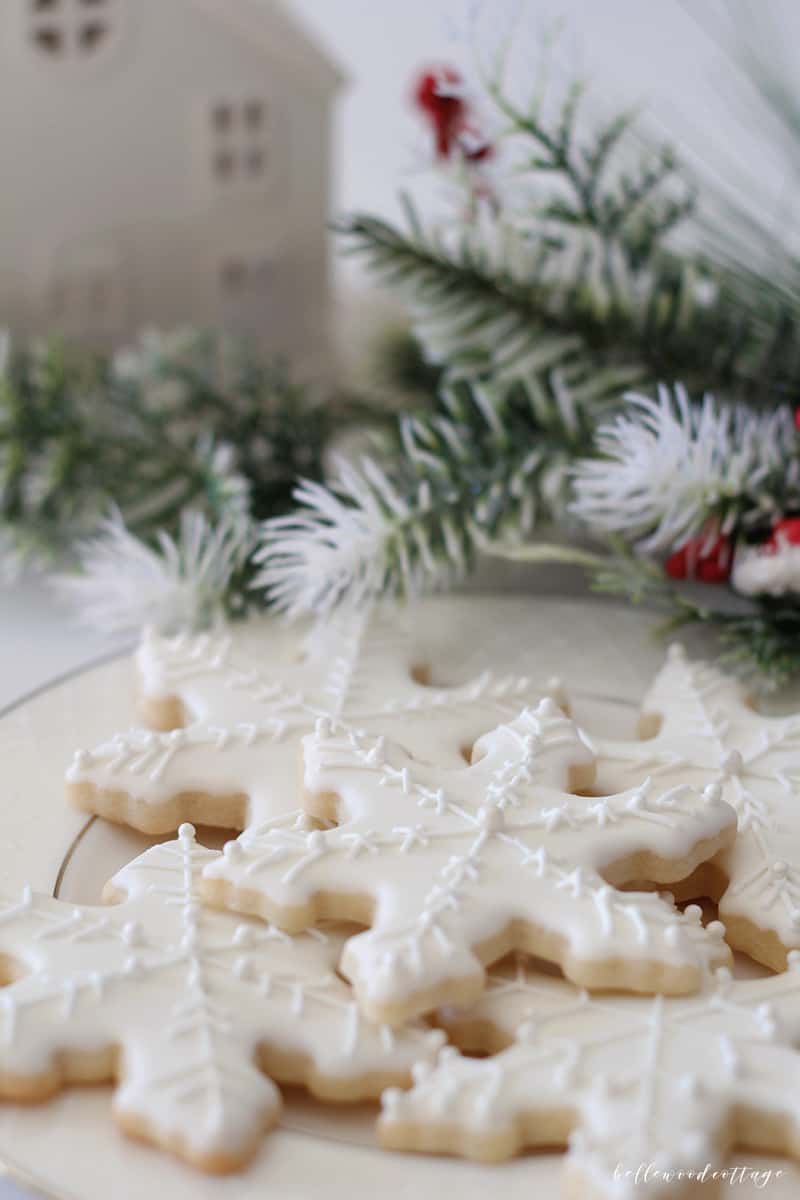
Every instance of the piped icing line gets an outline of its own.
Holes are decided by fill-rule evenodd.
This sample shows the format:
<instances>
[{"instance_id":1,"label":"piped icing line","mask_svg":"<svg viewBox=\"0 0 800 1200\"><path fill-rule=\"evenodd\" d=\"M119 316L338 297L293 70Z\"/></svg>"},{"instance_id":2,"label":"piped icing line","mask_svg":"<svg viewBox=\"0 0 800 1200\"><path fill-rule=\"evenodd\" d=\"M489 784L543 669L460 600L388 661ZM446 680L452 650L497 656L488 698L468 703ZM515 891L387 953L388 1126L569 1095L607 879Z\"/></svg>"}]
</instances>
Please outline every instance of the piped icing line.
<instances>
[{"instance_id":1,"label":"piped icing line","mask_svg":"<svg viewBox=\"0 0 800 1200\"><path fill-rule=\"evenodd\" d=\"M590 996L520 960L493 969L486 992L472 1009L443 1011L440 1022L464 1051L493 1051L492 1058L463 1057L452 1046L442 1049L436 1066L420 1065L411 1092L386 1091L379 1128L382 1142L390 1148L455 1153L479 1159L500 1160L534 1145L568 1144L562 1175L566 1194L593 1200L632 1200L644 1193L662 1198L683 1192L676 1173L722 1168L739 1132L748 1150L775 1150L776 1134L784 1152L796 1155L800 1112L800 955L793 951L788 973L766 979L734 980L726 968L706 977L701 995L689 997ZM646 1186L636 1182L638 1168L651 1164ZM730 1119L738 1110L749 1113L746 1123Z\"/></svg>"},{"instance_id":2,"label":"piped icing line","mask_svg":"<svg viewBox=\"0 0 800 1200\"><path fill-rule=\"evenodd\" d=\"M0 1097L45 1099L73 1079L116 1080L113 1107L122 1127L209 1170L231 1170L254 1155L264 1130L278 1119L281 1097L272 1079L303 1083L325 1099L357 1099L376 1095L389 1076L406 1083L413 1064L434 1054L445 1035L416 1025L394 1030L365 1021L346 984L334 973L343 940L336 932L315 929L294 938L272 927L204 908L197 890L201 871L219 855L197 844L192 826L183 825L177 840L151 848L120 871L111 882L109 895L121 901L109 908L72 905L24 890L20 897L0 897L0 954L22 964L24 975L0 990Z\"/></svg>"},{"instance_id":3,"label":"piped icing line","mask_svg":"<svg viewBox=\"0 0 800 1200\"><path fill-rule=\"evenodd\" d=\"M244 832L203 875L203 893L213 901L267 916L290 929L302 928L323 914L362 921L365 908L371 911L371 929L348 940L341 963L366 1014L395 1022L464 992L477 996L485 978L482 964L516 946L555 960L577 982L642 990L688 991L699 986L702 971L729 958L720 923L703 930L696 908L683 915L655 893L619 892L601 874L613 867L618 883L634 881L647 854L656 857L661 872L689 873L694 854L713 853L733 836L736 817L713 784L702 793L683 786L665 788L648 781L618 795L597 798L568 794L573 772L592 766L593 758L579 731L552 701L545 700L478 740L473 765L447 769L420 762L385 738L342 730L326 718L305 741L305 783L309 817L336 817L339 825L328 830L279 824Z\"/></svg>"},{"instance_id":4,"label":"piped icing line","mask_svg":"<svg viewBox=\"0 0 800 1200\"><path fill-rule=\"evenodd\" d=\"M239 828L300 807L296 762L301 739L321 717L335 722L338 730L386 732L413 741L425 758L459 763L462 751L486 730L551 689L555 698L566 701L560 680L537 686L529 677L483 672L465 684L436 688L415 680L412 643L401 621L347 613L313 635L303 654L269 651L280 640L274 627L253 655L228 631L163 638L147 630L136 657L147 712L158 729L182 712L184 727L163 732L138 728L118 733L98 747L78 750L66 773L68 791L76 806L154 833L173 831L183 818Z\"/></svg>"},{"instance_id":5,"label":"piped icing line","mask_svg":"<svg viewBox=\"0 0 800 1200\"><path fill-rule=\"evenodd\" d=\"M738 833L735 843L719 859L715 894L733 946L739 946L777 970L785 966L787 949L800 948L800 850L792 850L800 845L800 714L767 717L753 709L743 685L707 663L690 661L681 646L673 646L642 705L647 723L659 726L654 736L638 742L594 738L601 779L606 787L629 787L643 776L701 787L713 781L721 782L724 799L737 811Z\"/></svg>"}]
</instances>

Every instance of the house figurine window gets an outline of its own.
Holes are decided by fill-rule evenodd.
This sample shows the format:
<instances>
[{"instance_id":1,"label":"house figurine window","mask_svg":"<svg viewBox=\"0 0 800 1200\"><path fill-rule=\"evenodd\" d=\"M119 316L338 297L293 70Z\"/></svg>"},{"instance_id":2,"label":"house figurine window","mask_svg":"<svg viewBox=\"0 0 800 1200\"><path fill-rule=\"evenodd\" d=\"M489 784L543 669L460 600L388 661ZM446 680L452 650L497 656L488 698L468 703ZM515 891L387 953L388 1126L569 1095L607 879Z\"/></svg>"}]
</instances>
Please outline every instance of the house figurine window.
<instances>
[{"instance_id":1,"label":"house figurine window","mask_svg":"<svg viewBox=\"0 0 800 1200\"><path fill-rule=\"evenodd\" d=\"M273 319L278 298L278 281L277 262L263 251L237 252L223 257L218 265L218 291L220 303L220 317L223 327L254 332L266 321Z\"/></svg>"},{"instance_id":2,"label":"house figurine window","mask_svg":"<svg viewBox=\"0 0 800 1200\"><path fill-rule=\"evenodd\" d=\"M234 101L221 100L212 105L210 112L211 158L211 174L220 188L229 185L259 185L265 180L269 167L269 115L266 100L256 96Z\"/></svg>"},{"instance_id":3,"label":"house figurine window","mask_svg":"<svg viewBox=\"0 0 800 1200\"><path fill-rule=\"evenodd\" d=\"M84 247L78 252L60 256L52 271L48 295L48 319L50 327L69 336L85 336L90 330L101 335L113 335L123 322L125 311L125 296L119 259L112 249L105 247L88 249Z\"/></svg>"},{"instance_id":4,"label":"house figurine window","mask_svg":"<svg viewBox=\"0 0 800 1200\"><path fill-rule=\"evenodd\" d=\"M53 57L79 58L94 53L108 40L112 29L112 10L116 4L116 0L28 0L31 39L34 46L43 53Z\"/></svg>"}]
</instances>

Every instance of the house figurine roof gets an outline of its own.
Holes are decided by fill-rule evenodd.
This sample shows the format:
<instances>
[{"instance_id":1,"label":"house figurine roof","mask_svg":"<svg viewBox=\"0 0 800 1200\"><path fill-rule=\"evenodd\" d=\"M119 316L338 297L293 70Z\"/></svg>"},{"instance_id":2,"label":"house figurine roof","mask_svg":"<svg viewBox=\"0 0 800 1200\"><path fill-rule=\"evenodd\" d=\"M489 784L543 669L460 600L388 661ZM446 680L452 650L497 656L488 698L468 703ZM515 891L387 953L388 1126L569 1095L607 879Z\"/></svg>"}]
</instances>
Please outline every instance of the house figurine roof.
<instances>
[{"instance_id":1,"label":"house figurine roof","mask_svg":"<svg viewBox=\"0 0 800 1200\"><path fill-rule=\"evenodd\" d=\"M273 54L277 48L283 57L306 74L308 82L317 87L335 89L343 85L347 78L343 71L287 9L280 0L189 0L194 4L217 17L235 31L239 32L251 43L262 40Z\"/></svg>"}]
</instances>

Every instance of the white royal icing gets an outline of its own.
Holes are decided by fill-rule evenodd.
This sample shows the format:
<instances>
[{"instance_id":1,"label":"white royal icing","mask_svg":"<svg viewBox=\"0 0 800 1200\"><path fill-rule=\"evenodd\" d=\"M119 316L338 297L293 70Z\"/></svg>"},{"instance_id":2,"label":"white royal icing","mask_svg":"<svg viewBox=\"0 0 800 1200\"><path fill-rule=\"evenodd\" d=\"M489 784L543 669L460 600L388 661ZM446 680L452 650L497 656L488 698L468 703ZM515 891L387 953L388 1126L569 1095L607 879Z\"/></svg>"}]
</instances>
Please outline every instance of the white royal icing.
<instances>
[{"instance_id":1,"label":"white royal icing","mask_svg":"<svg viewBox=\"0 0 800 1200\"><path fill-rule=\"evenodd\" d=\"M681 646L674 646L643 703L643 712L662 718L657 736L643 741L625 742L595 739L601 780L611 787L628 787L645 774L665 784L683 781L699 787L717 780L723 785L723 798L737 810L739 833L734 844L718 860L730 883L720 903L721 918L743 917L761 929L774 931L786 947L800 948L800 713L784 717L766 717L748 705L746 691L739 682L706 663L689 661Z\"/></svg>"},{"instance_id":2,"label":"white royal icing","mask_svg":"<svg viewBox=\"0 0 800 1200\"><path fill-rule=\"evenodd\" d=\"M109 885L126 898L112 907L77 906L26 891L17 897L0 897L0 954L21 964L26 974L0 991L0 1095L6 1078L44 1076L59 1069L66 1051L82 1056L119 1048L114 1111L154 1141L191 1158L241 1161L254 1152L264 1128L278 1119L281 1094L259 1067L260 1049L293 1055L304 1063L301 1080L314 1092L351 1098L374 1095L379 1076L389 1074L404 1083L412 1064L433 1054L445 1035L415 1026L395 1031L365 1022L346 984L335 973L342 937L315 929L294 939L261 922L249 922L201 906L197 886L201 870L218 856L195 842L193 827L186 825L177 840L150 849L121 870Z\"/></svg>"},{"instance_id":3,"label":"white royal icing","mask_svg":"<svg viewBox=\"0 0 800 1200\"><path fill-rule=\"evenodd\" d=\"M564 1113L572 1129L564 1169L566 1194L608 1200L672 1196L691 1185L685 1173L682 1186L677 1172L705 1173L710 1193L712 1171L721 1167L736 1142L749 1149L774 1149L775 1124L786 1121L786 1151L792 1150L792 1131L800 1127L800 1055L794 1048L800 1040L800 965L793 953L788 973L765 979L733 980L725 968L707 979L702 995L680 998L589 995L521 964L497 967L482 999L471 1011L443 1013L443 1024L467 1051L508 1046L492 1058L468 1058L445 1046L435 1069L423 1064L415 1072L415 1088L405 1093L392 1089L385 1094L380 1128L386 1143L396 1148L443 1150L468 1156L508 1157L528 1146L553 1143L551 1114ZM773 1119L765 1134L757 1119L761 1114ZM747 1121L733 1119L736 1112L753 1114Z\"/></svg>"},{"instance_id":4,"label":"white royal icing","mask_svg":"<svg viewBox=\"0 0 800 1200\"><path fill-rule=\"evenodd\" d=\"M669 861L688 860L700 842L733 832L734 815L713 786L702 794L686 786L664 787L647 781L619 795L598 798L567 795L571 768L592 763L592 756L575 725L548 699L478 740L474 765L448 769L423 763L384 738L340 729L326 718L305 742L305 783L313 809L314 794L338 796L338 827L322 831L284 817L249 828L203 874L213 897L224 880L228 904L246 907L255 892L276 918L299 906L312 921L320 893L338 917L358 919L363 895L372 901L371 929L348 940L341 964L367 1014L383 1013L400 1004L408 1012L426 1009L425 991L446 984L456 995L467 982L475 995L484 983L477 947L488 962L515 947L532 950L529 928L535 924L550 940L551 952L571 978L584 980L606 970L601 986L626 986L638 990L688 990L706 962L728 960L719 922L705 932L693 915L684 916L654 893L622 893L601 878L604 869L630 856L652 852Z\"/></svg>"},{"instance_id":5,"label":"white royal icing","mask_svg":"<svg viewBox=\"0 0 800 1200\"><path fill-rule=\"evenodd\" d=\"M173 797L191 794L247 797L247 824L299 809L299 741L324 714L358 729L370 729L413 742L419 755L450 763L462 761L461 752L482 733L548 692L564 700L559 680L537 685L524 675L497 675L488 670L459 687L429 687L415 681L411 674L418 661L415 638L402 614L372 618L351 614L333 621L305 644L273 622L255 622L237 631L168 638L146 633L136 658L145 700L179 699L188 718L185 728L164 733L139 728L119 733L96 749L78 751L66 775L69 785L89 785L97 794L87 801L103 813L102 792L121 792L147 808L141 824L150 833L175 829ZM187 800L178 818L209 821L208 805L199 811ZM136 803L125 810L130 823L137 824ZM158 822L158 809L164 808L163 827Z\"/></svg>"}]
</instances>

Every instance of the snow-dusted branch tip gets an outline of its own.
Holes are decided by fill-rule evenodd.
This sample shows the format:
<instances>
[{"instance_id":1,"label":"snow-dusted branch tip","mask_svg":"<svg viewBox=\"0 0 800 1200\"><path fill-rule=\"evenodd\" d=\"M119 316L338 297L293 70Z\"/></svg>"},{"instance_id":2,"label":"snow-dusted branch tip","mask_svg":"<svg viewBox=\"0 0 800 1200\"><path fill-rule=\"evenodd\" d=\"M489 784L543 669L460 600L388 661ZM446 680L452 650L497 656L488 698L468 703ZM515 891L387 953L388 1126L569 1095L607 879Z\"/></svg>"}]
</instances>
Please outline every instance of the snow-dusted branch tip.
<instances>
[{"instance_id":1,"label":"snow-dusted branch tip","mask_svg":"<svg viewBox=\"0 0 800 1200\"><path fill-rule=\"evenodd\" d=\"M724 531L727 512L747 497L750 509L767 516L763 483L774 471L783 473L782 485L797 488L799 482L793 415L787 407L770 412L756 412L743 406L722 404L709 395L693 405L681 384L672 390L660 385L655 399L639 394L626 395L627 409L598 430L596 441L598 456L578 461L572 472L574 496L570 511L590 528L598 532L616 533L636 542L644 553L666 552L699 533L710 516L718 518Z\"/></svg>"},{"instance_id":2,"label":"snow-dusted branch tip","mask_svg":"<svg viewBox=\"0 0 800 1200\"><path fill-rule=\"evenodd\" d=\"M117 509L102 524L97 535L81 543L77 549L79 573L55 577L54 589L74 606L82 623L107 632L135 631L149 624L164 630L199 628L210 623L221 613L229 594L232 577L245 561L253 545L253 527L245 517L228 517L213 527L203 513L188 510L183 513L177 539L161 531L155 546L147 544L129 531Z\"/></svg>"}]
</instances>

